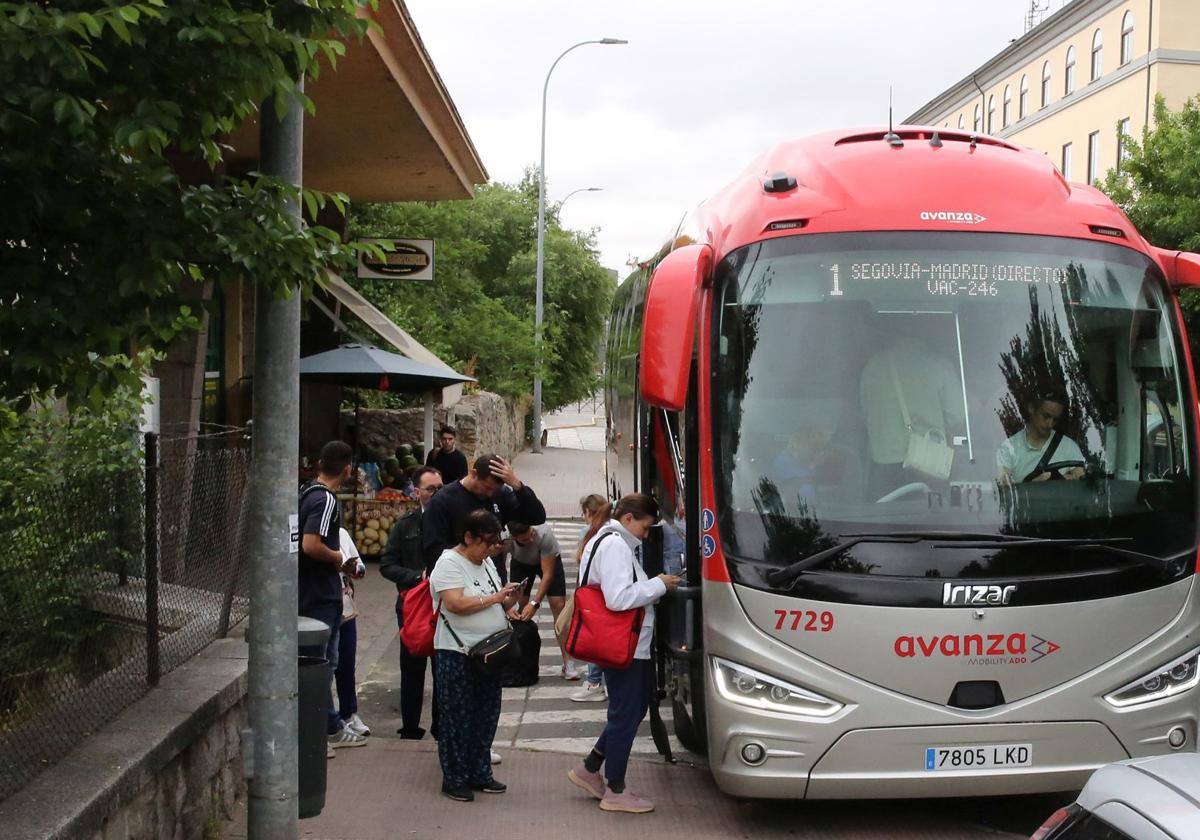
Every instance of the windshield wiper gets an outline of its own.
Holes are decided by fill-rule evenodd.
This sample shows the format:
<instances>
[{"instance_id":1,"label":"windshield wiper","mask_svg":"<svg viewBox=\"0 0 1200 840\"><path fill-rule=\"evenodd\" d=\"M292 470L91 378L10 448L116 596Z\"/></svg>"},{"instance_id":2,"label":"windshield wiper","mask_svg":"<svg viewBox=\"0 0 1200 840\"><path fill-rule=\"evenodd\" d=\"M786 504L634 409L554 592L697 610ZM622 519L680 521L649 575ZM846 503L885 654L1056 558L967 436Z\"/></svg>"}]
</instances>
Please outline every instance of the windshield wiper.
<instances>
[{"instance_id":1,"label":"windshield wiper","mask_svg":"<svg viewBox=\"0 0 1200 840\"><path fill-rule=\"evenodd\" d=\"M952 542L935 546L960 548L975 547L981 548L1052 544L1061 544L1061 541L1029 537L980 532L944 531L907 531L890 534L866 533L844 534L845 539L834 546L807 556L788 566L770 570L765 575L767 582L773 586L780 586L791 582L805 572L839 556L859 543L911 543L933 540L944 540ZM1096 545L1113 540L1070 540L1066 542Z\"/></svg>"},{"instance_id":2,"label":"windshield wiper","mask_svg":"<svg viewBox=\"0 0 1200 840\"><path fill-rule=\"evenodd\" d=\"M1032 538L1020 539L1014 542L1007 539L973 540L953 542L934 546L941 548L1001 548L1005 549L1022 548L1055 547L1078 550L1101 550L1114 556L1141 564L1161 573L1176 574L1179 570L1178 563L1191 553L1167 559L1121 547L1115 544L1132 542L1133 538L1123 537L1115 538Z\"/></svg>"},{"instance_id":3,"label":"windshield wiper","mask_svg":"<svg viewBox=\"0 0 1200 840\"><path fill-rule=\"evenodd\" d=\"M926 540L992 540L1005 543L1011 542L1024 542L1031 538L1017 536L970 532L946 531L907 531L889 534L869 533L845 534L845 540L831 547L807 556L788 566L772 570L766 573L766 579L773 587L789 583L806 571L835 558L859 543L913 543Z\"/></svg>"}]
</instances>

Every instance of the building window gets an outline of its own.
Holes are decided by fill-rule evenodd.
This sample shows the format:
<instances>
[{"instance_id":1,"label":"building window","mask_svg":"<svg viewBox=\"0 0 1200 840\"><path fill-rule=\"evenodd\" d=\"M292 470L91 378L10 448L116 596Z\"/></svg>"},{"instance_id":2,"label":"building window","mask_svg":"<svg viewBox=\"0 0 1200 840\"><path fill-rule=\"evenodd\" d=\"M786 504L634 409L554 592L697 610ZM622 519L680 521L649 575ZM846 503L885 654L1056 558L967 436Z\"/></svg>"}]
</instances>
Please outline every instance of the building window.
<instances>
[{"instance_id":1,"label":"building window","mask_svg":"<svg viewBox=\"0 0 1200 840\"><path fill-rule=\"evenodd\" d=\"M1072 157L1072 143L1067 143L1062 146L1061 171L1064 178L1069 181L1071 179Z\"/></svg>"},{"instance_id":2,"label":"building window","mask_svg":"<svg viewBox=\"0 0 1200 840\"><path fill-rule=\"evenodd\" d=\"M1040 107L1044 108L1050 103L1051 85L1051 76L1052 74L1050 61L1046 61L1043 66L1042 72L1041 95L1041 102Z\"/></svg>"},{"instance_id":3,"label":"building window","mask_svg":"<svg viewBox=\"0 0 1200 840\"><path fill-rule=\"evenodd\" d=\"M1029 83L1027 74L1021 76L1020 83L1018 105L1018 120L1023 120L1028 114Z\"/></svg>"},{"instance_id":4,"label":"building window","mask_svg":"<svg viewBox=\"0 0 1200 840\"><path fill-rule=\"evenodd\" d=\"M960 113L958 120L958 129L963 130L965 127L965 116Z\"/></svg>"},{"instance_id":5,"label":"building window","mask_svg":"<svg viewBox=\"0 0 1200 840\"><path fill-rule=\"evenodd\" d=\"M1098 28L1094 33L1092 41L1091 58L1091 69L1090 81L1096 81L1102 76L1102 60L1103 44L1102 31Z\"/></svg>"},{"instance_id":6,"label":"building window","mask_svg":"<svg viewBox=\"0 0 1200 840\"><path fill-rule=\"evenodd\" d=\"M1127 140L1130 136L1130 118L1127 117L1120 120L1118 124L1117 150L1116 161L1116 168L1118 172L1122 171L1122 166L1129 156Z\"/></svg>"},{"instance_id":7,"label":"building window","mask_svg":"<svg viewBox=\"0 0 1200 840\"><path fill-rule=\"evenodd\" d=\"M995 125L995 113L996 115L995 99L994 95L988 97L987 124L986 131L989 135L993 133Z\"/></svg>"},{"instance_id":8,"label":"building window","mask_svg":"<svg viewBox=\"0 0 1200 840\"><path fill-rule=\"evenodd\" d=\"M1099 131L1089 133L1088 140L1087 163L1087 182L1090 186L1098 180L1099 152Z\"/></svg>"},{"instance_id":9,"label":"building window","mask_svg":"<svg viewBox=\"0 0 1200 840\"><path fill-rule=\"evenodd\" d=\"M978 134L981 130L981 107L977 104L974 109L973 130Z\"/></svg>"},{"instance_id":10,"label":"building window","mask_svg":"<svg viewBox=\"0 0 1200 840\"><path fill-rule=\"evenodd\" d=\"M1124 65L1130 62L1132 58L1133 46L1133 36L1134 18L1132 10L1126 11L1122 19L1122 23L1120 47L1120 64Z\"/></svg>"},{"instance_id":11,"label":"building window","mask_svg":"<svg viewBox=\"0 0 1200 840\"><path fill-rule=\"evenodd\" d=\"M1067 49L1065 68L1064 91L1064 95L1068 95L1072 94L1075 88L1076 51L1073 45Z\"/></svg>"},{"instance_id":12,"label":"building window","mask_svg":"<svg viewBox=\"0 0 1200 840\"><path fill-rule=\"evenodd\" d=\"M1010 122L1011 104L1012 98L1010 86L1006 85L1004 89L1002 108L1002 127L1008 127Z\"/></svg>"}]
</instances>

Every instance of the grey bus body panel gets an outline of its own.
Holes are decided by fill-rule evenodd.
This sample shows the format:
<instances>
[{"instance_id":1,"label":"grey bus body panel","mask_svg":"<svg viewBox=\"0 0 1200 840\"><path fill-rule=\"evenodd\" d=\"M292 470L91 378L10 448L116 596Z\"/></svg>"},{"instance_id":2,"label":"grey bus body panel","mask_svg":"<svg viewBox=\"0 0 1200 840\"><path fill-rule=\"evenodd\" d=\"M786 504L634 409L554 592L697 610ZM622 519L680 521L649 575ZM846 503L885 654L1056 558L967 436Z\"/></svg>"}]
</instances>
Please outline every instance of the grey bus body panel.
<instances>
[{"instance_id":1,"label":"grey bus body panel","mask_svg":"<svg viewBox=\"0 0 1200 840\"><path fill-rule=\"evenodd\" d=\"M705 654L742 664L845 704L834 716L816 718L751 708L726 699L715 688L709 659L706 693L710 767L720 788L733 795L770 798L902 797L993 794L1066 790L1080 787L1096 767L1123 758L1170 753L1165 734L1176 725L1188 732L1187 750L1195 750L1199 706L1195 689L1147 705L1117 709L1103 699L1105 694L1196 646L1193 629L1200 617L1190 594L1192 577L1158 590L1126 596L1104 605L1110 611L1083 618L1079 611L1095 606L1090 601L1063 606L988 609L982 623L1013 634L1034 623L1049 632L1038 635L1068 643L1036 663L964 665L954 657L895 657L894 644L898 635L925 636L966 633L959 624L971 620L972 609L906 609L823 604L793 599L723 583L704 582ZM1033 744L1031 767L928 772L921 758L927 746ZM776 610L815 610L837 610L832 638L842 620L848 631L807 652L807 637L789 645L776 636ZM968 710L945 706L956 681L984 679L1001 681L1007 703L992 709ZM740 748L751 741L766 747L767 759L753 767L740 760ZM1126 613L1157 612L1154 623L1126 617ZM1019 671L1049 665L1042 676L1025 676ZM1097 635L1110 659L1087 643Z\"/></svg>"},{"instance_id":2,"label":"grey bus body panel","mask_svg":"<svg viewBox=\"0 0 1200 840\"><path fill-rule=\"evenodd\" d=\"M1108 663L1121 652L1133 651L1181 620L1192 578L1160 588L1116 597L1068 604L1020 607L930 608L892 608L796 599L744 587L737 588L737 596L748 620L765 634L832 667L904 695L939 704L946 703L958 682L968 680L996 680L1008 704L1051 688ZM824 632L819 618L828 612L833 628Z\"/></svg>"}]
</instances>

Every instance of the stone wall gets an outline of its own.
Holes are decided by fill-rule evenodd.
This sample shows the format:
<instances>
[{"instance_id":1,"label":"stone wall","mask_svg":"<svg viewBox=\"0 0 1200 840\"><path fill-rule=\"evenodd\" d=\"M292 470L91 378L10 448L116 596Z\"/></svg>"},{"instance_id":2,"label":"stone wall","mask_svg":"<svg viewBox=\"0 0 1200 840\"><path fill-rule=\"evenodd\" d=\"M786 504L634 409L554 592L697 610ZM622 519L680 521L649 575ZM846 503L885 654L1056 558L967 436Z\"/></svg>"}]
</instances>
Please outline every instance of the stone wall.
<instances>
[{"instance_id":1,"label":"stone wall","mask_svg":"<svg viewBox=\"0 0 1200 840\"><path fill-rule=\"evenodd\" d=\"M107 818L103 828L96 830L89 840L152 840L156 838L178 838L182 840L199 840L213 836L214 829L230 818L234 803L245 796L246 783L243 777L239 733L247 724L246 704L242 702L230 709L160 771L146 781L140 792Z\"/></svg>"},{"instance_id":2,"label":"stone wall","mask_svg":"<svg viewBox=\"0 0 1200 840\"><path fill-rule=\"evenodd\" d=\"M434 410L435 440L438 428L447 423L455 426L458 434L458 447L470 461L482 454L493 452L510 458L525 448L526 410L510 399L488 392L477 392L465 396L449 410L438 406ZM398 410L390 409L359 409L358 416L362 427L359 438L361 447L384 456L391 455L400 443L421 443L423 435L424 408ZM343 422L348 428L354 425L354 411L342 411Z\"/></svg>"}]
</instances>

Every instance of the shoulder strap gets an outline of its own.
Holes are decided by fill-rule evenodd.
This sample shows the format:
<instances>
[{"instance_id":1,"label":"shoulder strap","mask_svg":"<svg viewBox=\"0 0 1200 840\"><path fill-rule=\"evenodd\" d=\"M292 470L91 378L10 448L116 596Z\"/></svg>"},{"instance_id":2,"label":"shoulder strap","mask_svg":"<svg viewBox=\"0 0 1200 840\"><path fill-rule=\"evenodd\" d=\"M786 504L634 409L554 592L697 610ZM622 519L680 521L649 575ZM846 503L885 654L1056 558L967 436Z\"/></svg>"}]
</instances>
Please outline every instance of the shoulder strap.
<instances>
[{"instance_id":1,"label":"shoulder strap","mask_svg":"<svg viewBox=\"0 0 1200 840\"><path fill-rule=\"evenodd\" d=\"M1052 459L1064 435L1061 430L1056 430L1041 458L1034 468L1025 478L1026 481L1035 476L1045 471L1047 466L1052 462Z\"/></svg>"},{"instance_id":2,"label":"shoulder strap","mask_svg":"<svg viewBox=\"0 0 1200 840\"><path fill-rule=\"evenodd\" d=\"M911 419L900 384L894 358L889 351L888 360L891 380L898 400L905 427L911 431L912 427Z\"/></svg>"},{"instance_id":3,"label":"shoulder strap","mask_svg":"<svg viewBox=\"0 0 1200 840\"><path fill-rule=\"evenodd\" d=\"M593 544L588 560L581 583L582 586L587 586L590 572L590 567L600 544L607 537L612 536L614 532L608 531L598 536Z\"/></svg>"}]
</instances>

